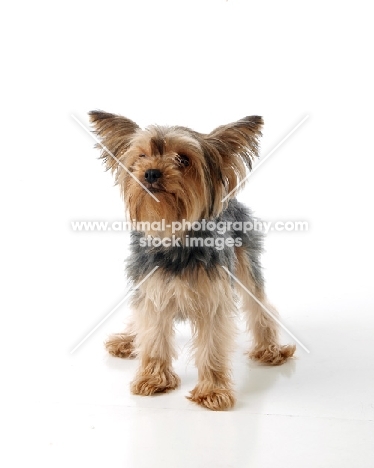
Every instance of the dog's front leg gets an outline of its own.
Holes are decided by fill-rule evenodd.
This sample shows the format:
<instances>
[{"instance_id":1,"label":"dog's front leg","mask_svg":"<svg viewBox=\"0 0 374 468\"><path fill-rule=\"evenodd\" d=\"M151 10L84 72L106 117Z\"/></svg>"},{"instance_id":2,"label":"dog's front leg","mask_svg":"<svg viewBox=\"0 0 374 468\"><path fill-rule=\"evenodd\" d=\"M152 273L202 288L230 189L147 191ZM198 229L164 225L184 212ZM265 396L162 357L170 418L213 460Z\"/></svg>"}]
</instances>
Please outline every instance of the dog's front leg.
<instances>
[{"instance_id":1,"label":"dog's front leg","mask_svg":"<svg viewBox=\"0 0 374 468\"><path fill-rule=\"evenodd\" d=\"M192 321L194 335L195 357L198 373L198 383L188 398L192 401L211 410L225 410L232 407L235 402L234 392L232 386L229 358L233 347L235 334L234 307L231 290L227 285L222 284L222 288L215 288L209 292L212 300L209 310L201 310Z\"/></svg>"},{"instance_id":2,"label":"dog's front leg","mask_svg":"<svg viewBox=\"0 0 374 468\"><path fill-rule=\"evenodd\" d=\"M137 355L140 359L140 366L136 376L131 385L131 389L132 393L140 395L151 395L155 393L167 392L178 387L180 383L180 379L174 372L172 368L172 359L176 357L173 342L174 334L173 325L175 310L172 302L165 306L155 303L154 299L150 300L146 290L140 290L133 302L134 310L135 347Z\"/></svg>"}]
</instances>

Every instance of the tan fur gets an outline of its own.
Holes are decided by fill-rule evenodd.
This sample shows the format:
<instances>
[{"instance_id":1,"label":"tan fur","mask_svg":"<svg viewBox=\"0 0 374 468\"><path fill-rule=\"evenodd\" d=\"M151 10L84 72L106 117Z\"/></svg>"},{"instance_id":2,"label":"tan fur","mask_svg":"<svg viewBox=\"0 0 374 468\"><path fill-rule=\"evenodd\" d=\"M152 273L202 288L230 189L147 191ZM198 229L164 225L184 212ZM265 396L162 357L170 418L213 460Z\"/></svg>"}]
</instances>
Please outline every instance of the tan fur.
<instances>
[{"instance_id":1,"label":"tan fur","mask_svg":"<svg viewBox=\"0 0 374 468\"><path fill-rule=\"evenodd\" d=\"M196 220L214 218L227 206L228 199L234 197L232 193L225 203L220 202L246 174L246 167L250 167L257 154L258 142L263 122L261 117L248 117L233 123L219 127L209 134L202 134L183 127L167 127L152 126L142 131L133 121L124 117L99 111L92 111L89 116L104 147L101 156L106 161L106 167L115 174L116 183L120 185L130 220L154 222L164 218L167 224L173 221L184 219L191 222ZM150 187L144 177L145 170L156 167L164 173L162 179ZM181 153L187 155L191 162L188 167L181 169L178 157ZM154 192L159 201L154 200L129 173L130 172L145 186ZM156 234L150 230L147 234Z\"/></svg>"},{"instance_id":2,"label":"tan fur","mask_svg":"<svg viewBox=\"0 0 374 468\"><path fill-rule=\"evenodd\" d=\"M106 340L106 347L109 353L114 356L124 358L132 358L136 356L134 343L136 335L132 334L128 333L120 333L111 335L110 339Z\"/></svg>"},{"instance_id":3,"label":"tan fur","mask_svg":"<svg viewBox=\"0 0 374 468\"><path fill-rule=\"evenodd\" d=\"M90 116L96 132L105 147L101 152L107 168L113 172L122 192L130 219L139 222L150 222L164 220L168 223L184 220L192 222L203 219L215 219L228 205L220 201L244 178L258 152L258 138L261 134L262 117L253 116L219 127L207 135L182 127L166 127L152 126L143 130L127 118L94 110ZM206 269L201 267L192 270L187 268L177 275L166 274L160 267L136 291L132 300L132 322L127 331L110 337L106 344L109 354L120 357L139 357L139 368L130 390L137 395L150 395L175 389L181 382L172 367L172 362L176 357L174 342L174 324L176 319L188 319L192 325L194 358L198 369L198 382L188 398L195 403L212 410L225 410L234 406L235 400L230 369L230 355L234 345L236 309L232 282L223 268ZM274 365L281 364L294 354L295 346L283 346L279 345L277 324L249 294L236 285L237 292L241 295L248 327L253 332L254 344L250 357L263 363ZM245 252L236 247L236 276L255 297L275 314L275 310L268 302L263 288L255 283ZM163 176L149 183L145 173L151 169L158 170ZM169 231L160 232L149 229L145 234L170 235ZM154 200L132 175L157 197L159 201Z\"/></svg>"},{"instance_id":4,"label":"tan fur","mask_svg":"<svg viewBox=\"0 0 374 468\"><path fill-rule=\"evenodd\" d=\"M191 275L187 274L179 278L169 278L167 282L157 270L138 291L133 300L133 306L135 310L133 328L136 334L135 351L141 358L140 368L131 388L134 393L147 395L168 390L179 384L179 380L172 370L172 358L176 357L173 341L174 334L173 325L175 317L189 319L192 323L194 338L195 359L199 374L199 383L191 393L190 399L212 409L224 409L233 405L234 399L229 367L229 355L233 347L235 324L233 317L226 313L235 310L231 287L227 281L225 272L212 279L202 269ZM161 379L154 378L158 371L163 375ZM107 345L112 349L114 340L110 339ZM124 334L124 345L128 342L129 336ZM227 395L225 401L221 402L223 394Z\"/></svg>"},{"instance_id":5,"label":"tan fur","mask_svg":"<svg viewBox=\"0 0 374 468\"><path fill-rule=\"evenodd\" d=\"M275 365L279 365L283 363L294 354L297 346L291 345L283 346L279 345L278 330L278 324L251 295L243 289L240 285L236 284L237 293L242 297L243 310L244 310L248 331L252 332L254 340L253 349L249 352L249 356L253 359L266 364ZM238 279L256 298L263 305L276 317L279 317L276 309L269 303L264 291L256 285L252 275L249 263L244 252L241 248L236 248L236 256L238 261L236 275Z\"/></svg>"}]
</instances>

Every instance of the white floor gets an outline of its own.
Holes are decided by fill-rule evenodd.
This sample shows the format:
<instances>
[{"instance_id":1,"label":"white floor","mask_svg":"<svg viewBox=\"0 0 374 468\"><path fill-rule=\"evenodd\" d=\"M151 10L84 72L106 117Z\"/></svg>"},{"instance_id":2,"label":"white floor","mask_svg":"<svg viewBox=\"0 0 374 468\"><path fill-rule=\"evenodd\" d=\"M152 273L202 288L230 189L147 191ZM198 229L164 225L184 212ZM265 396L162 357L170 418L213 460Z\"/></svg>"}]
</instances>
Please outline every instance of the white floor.
<instances>
[{"instance_id":1,"label":"white floor","mask_svg":"<svg viewBox=\"0 0 374 468\"><path fill-rule=\"evenodd\" d=\"M98 331L72 355L65 356L60 363L47 361L32 371L36 381L31 381L21 390L30 398L32 388L39 388L40 396L34 395L34 402L25 404L21 398L16 406L5 408L12 421L7 430L15 430L6 466L25 466L30 459L38 461L38 466L55 467L176 467L181 468L216 467L311 467L368 468L374 466L374 384L372 336L373 320L365 329L351 321L322 324L304 317L293 323L293 330L306 340L310 350L309 355L299 347L296 360L281 367L262 367L248 361L244 355L247 345L244 332L240 331L233 365L237 396L237 404L234 410L226 412L211 412L189 402L185 397L196 382L196 370L188 358L189 331L185 325L178 326L178 341L180 357L174 366L182 380L181 388L169 394L146 397L132 396L129 391L129 383L136 369L137 360L123 360L108 356L102 346L103 331ZM37 383L38 378L44 378L43 389ZM24 360L27 369L27 353Z\"/></svg>"}]
</instances>

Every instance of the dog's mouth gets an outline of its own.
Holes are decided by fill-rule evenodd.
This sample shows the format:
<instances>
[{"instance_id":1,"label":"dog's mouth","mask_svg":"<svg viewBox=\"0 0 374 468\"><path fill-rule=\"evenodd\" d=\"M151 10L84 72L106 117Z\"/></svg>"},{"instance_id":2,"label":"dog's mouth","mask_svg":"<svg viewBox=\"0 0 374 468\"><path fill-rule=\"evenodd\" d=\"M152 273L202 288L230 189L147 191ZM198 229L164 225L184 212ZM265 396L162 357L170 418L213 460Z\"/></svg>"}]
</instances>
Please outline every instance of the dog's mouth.
<instances>
[{"instance_id":1,"label":"dog's mouth","mask_svg":"<svg viewBox=\"0 0 374 468\"><path fill-rule=\"evenodd\" d=\"M165 190L155 187L152 187L152 186L147 189L152 193L158 193L165 192Z\"/></svg>"},{"instance_id":2,"label":"dog's mouth","mask_svg":"<svg viewBox=\"0 0 374 468\"><path fill-rule=\"evenodd\" d=\"M156 185L150 184L146 184L148 190L152 193L157 193L166 192L166 190L162 187L158 185L154 186Z\"/></svg>"}]
</instances>

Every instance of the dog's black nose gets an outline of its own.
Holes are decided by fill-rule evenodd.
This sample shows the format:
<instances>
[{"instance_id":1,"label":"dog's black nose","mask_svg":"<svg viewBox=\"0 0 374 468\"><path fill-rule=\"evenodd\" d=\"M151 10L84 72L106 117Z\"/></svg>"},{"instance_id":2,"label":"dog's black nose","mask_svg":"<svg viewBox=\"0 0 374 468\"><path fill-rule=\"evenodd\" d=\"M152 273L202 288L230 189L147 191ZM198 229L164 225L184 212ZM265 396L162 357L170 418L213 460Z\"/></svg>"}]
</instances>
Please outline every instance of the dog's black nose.
<instances>
[{"instance_id":1,"label":"dog's black nose","mask_svg":"<svg viewBox=\"0 0 374 468\"><path fill-rule=\"evenodd\" d=\"M158 180L162 175L161 171L157 169L149 169L145 171L145 179L147 182L152 184L154 182Z\"/></svg>"}]
</instances>

